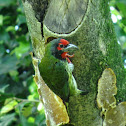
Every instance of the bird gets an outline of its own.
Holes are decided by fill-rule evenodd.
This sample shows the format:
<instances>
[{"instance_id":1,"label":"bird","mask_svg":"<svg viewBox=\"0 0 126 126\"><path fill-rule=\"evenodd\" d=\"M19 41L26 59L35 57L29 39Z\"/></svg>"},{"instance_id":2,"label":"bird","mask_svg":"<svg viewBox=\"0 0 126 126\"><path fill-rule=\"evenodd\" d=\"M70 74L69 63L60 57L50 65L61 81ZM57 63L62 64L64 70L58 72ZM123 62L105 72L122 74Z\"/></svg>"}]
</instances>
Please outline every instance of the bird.
<instances>
[{"instance_id":1,"label":"bird","mask_svg":"<svg viewBox=\"0 0 126 126\"><path fill-rule=\"evenodd\" d=\"M72 73L74 69L74 66L70 59L74 57L74 54L69 54L72 53L77 50L78 50L78 47L76 45L72 44L70 44L70 42L66 40L61 38L56 38L58 39L54 39L47 44L46 44L44 57L42 58L40 63L39 64L39 68L40 74L44 81L50 89L64 101L68 102L70 96L81 94L85 94L85 92L77 88L77 84L75 79Z\"/></svg>"}]
</instances>

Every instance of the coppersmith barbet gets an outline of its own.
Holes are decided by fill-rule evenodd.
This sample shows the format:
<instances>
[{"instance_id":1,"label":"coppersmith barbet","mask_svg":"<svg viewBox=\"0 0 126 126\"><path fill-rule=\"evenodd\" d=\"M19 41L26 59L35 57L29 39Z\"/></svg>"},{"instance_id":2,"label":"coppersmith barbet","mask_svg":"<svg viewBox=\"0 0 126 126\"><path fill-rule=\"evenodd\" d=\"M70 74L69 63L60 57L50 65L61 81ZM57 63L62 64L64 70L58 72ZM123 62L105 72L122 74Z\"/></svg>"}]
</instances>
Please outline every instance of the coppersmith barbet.
<instances>
[{"instance_id":1,"label":"coppersmith barbet","mask_svg":"<svg viewBox=\"0 0 126 126\"><path fill-rule=\"evenodd\" d=\"M81 93L84 92L78 89L77 90L77 86L76 81L72 74L74 67L74 66L70 60L69 58L72 58L74 55L75 54L71 55L67 54L69 53L77 49L78 49L78 47L74 45L69 43L68 41L64 39L59 38L53 40L46 45L44 58L42 58L40 65L39 63L39 68L40 74L45 82L52 91L65 101L68 101L70 95L76 95Z\"/></svg>"}]
</instances>

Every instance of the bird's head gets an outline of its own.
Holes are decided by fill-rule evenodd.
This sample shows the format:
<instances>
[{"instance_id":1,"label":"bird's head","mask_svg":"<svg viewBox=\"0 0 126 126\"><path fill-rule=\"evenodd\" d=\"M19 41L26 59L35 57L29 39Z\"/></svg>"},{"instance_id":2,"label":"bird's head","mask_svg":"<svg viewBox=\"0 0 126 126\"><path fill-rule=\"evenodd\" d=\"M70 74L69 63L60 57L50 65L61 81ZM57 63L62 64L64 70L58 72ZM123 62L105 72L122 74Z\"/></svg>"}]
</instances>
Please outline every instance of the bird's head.
<instances>
[{"instance_id":1,"label":"bird's head","mask_svg":"<svg viewBox=\"0 0 126 126\"><path fill-rule=\"evenodd\" d=\"M66 58L69 64L71 62L69 58L75 57L74 56L73 52L79 48L73 44L70 44L69 41L68 41L64 39L58 38L59 39L55 39L49 43L51 43L51 49L52 55L61 60L66 60Z\"/></svg>"}]
</instances>

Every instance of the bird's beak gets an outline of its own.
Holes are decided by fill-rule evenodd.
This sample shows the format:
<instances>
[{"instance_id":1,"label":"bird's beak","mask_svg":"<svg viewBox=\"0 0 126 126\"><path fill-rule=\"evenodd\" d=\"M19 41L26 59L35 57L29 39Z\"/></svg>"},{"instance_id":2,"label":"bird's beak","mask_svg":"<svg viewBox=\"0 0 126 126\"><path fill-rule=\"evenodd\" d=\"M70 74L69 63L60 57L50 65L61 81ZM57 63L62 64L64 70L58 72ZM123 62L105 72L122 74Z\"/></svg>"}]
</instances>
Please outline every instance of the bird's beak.
<instances>
[{"instance_id":1,"label":"bird's beak","mask_svg":"<svg viewBox=\"0 0 126 126\"><path fill-rule=\"evenodd\" d=\"M65 52L72 52L78 49L78 47L77 46L73 44L70 44L62 50Z\"/></svg>"}]
</instances>

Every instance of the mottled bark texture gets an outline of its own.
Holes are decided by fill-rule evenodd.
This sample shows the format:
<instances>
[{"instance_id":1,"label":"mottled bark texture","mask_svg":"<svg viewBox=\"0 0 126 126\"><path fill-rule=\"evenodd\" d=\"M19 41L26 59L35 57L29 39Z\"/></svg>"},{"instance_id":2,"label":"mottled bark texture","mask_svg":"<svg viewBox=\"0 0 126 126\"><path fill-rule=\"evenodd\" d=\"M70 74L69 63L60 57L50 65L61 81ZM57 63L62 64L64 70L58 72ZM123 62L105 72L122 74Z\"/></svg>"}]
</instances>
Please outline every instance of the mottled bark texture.
<instances>
[{"instance_id":1,"label":"mottled bark texture","mask_svg":"<svg viewBox=\"0 0 126 126\"><path fill-rule=\"evenodd\" d=\"M76 96L70 97L68 106L67 108L70 119L70 122L76 126L102 126L102 119L100 116L100 112L97 107L96 101L97 89L97 84L100 77L102 73L105 68L111 68L114 72L117 78L117 88L118 92L116 96L118 102L126 100L126 86L125 88L126 80L125 73L123 65L121 58L121 53L119 45L118 45L113 26L111 19L110 12L108 4L108 0L49 0L44 3L44 0L24 0L23 2L25 6L24 7L28 24L29 30L31 34L32 41L35 55L41 59L44 53L44 41L47 42L51 39L57 37L65 38L66 39L79 47L79 51L75 55L73 62L75 68L73 73L78 85L78 88L84 90L89 91L88 95L82 96ZM29 5L32 11L29 11ZM44 38L41 37L44 36Z\"/></svg>"}]
</instances>

